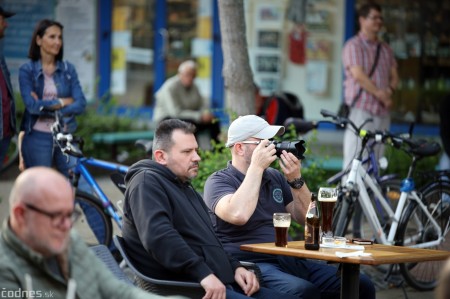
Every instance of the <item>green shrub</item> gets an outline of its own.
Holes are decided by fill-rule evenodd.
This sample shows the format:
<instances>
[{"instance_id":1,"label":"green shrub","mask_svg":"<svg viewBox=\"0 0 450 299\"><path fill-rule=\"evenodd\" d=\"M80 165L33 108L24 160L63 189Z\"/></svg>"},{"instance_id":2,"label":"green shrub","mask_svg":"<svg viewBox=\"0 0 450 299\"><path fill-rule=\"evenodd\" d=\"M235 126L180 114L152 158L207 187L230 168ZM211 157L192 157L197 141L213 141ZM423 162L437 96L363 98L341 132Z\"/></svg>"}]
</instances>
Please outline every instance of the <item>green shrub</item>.
<instances>
[{"instance_id":1,"label":"green shrub","mask_svg":"<svg viewBox=\"0 0 450 299\"><path fill-rule=\"evenodd\" d=\"M88 157L92 156L98 159L111 160L111 158L115 160L117 157L111 157L111 145L101 144L94 144L92 141L92 135L96 133L119 132L123 132L132 131L137 129L142 130L149 129L144 125L142 127L142 122L138 122L136 119L129 117L118 116L108 107L112 104L99 108L94 105L88 106L82 115L77 116L78 128L75 134L78 136L82 137L85 143L83 150L84 154ZM145 157L145 153L132 144L117 145L117 153L127 152L128 158L120 163L127 164L131 164Z\"/></svg>"},{"instance_id":2,"label":"green shrub","mask_svg":"<svg viewBox=\"0 0 450 299\"><path fill-rule=\"evenodd\" d=\"M390 146L386 146L385 155L388 161L388 165L387 169L382 172L382 174L397 174L400 179L407 177L408 170L412 160L410 156L403 151ZM417 162L416 168L413 176L415 180L416 186L420 186L425 184L425 180L419 173L426 173L435 170L439 162L439 155L425 158Z\"/></svg>"}]
</instances>

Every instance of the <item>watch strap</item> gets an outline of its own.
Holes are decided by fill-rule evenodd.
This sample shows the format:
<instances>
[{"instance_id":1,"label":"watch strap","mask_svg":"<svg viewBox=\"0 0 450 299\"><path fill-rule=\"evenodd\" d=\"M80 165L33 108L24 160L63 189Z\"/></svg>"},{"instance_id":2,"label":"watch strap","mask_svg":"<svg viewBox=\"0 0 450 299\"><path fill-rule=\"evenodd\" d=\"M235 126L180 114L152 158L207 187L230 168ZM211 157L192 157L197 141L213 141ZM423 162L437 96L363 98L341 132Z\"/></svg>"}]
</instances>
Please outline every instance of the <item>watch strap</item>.
<instances>
[{"instance_id":1,"label":"watch strap","mask_svg":"<svg viewBox=\"0 0 450 299\"><path fill-rule=\"evenodd\" d=\"M302 178L304 177L301 177L297 178L291 181L287 181L287 182L290 186L291 187L295 189L301 189L303 186L305 182L306 181Z\"/></svg>"}]
</instances>

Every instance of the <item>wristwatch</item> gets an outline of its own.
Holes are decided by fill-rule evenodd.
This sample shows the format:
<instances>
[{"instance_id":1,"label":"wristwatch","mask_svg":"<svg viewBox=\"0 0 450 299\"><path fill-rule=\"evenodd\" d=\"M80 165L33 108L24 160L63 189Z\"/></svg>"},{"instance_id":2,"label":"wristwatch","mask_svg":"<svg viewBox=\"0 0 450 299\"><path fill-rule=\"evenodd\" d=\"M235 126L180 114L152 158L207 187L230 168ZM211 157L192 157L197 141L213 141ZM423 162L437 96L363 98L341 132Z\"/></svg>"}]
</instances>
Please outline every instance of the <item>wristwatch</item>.
<instances>
[{"instance_id":1,"label":"wristwatch","mask_svg":"<svg viewBox=\"0 0 450 299\"><path fill-rule=\"evenodd\" d=\"M297 178L291 181L287 181L287 182L290 186L291 187L295 189L301 189L303 186L305 182L305 180L301 177L299 178Z\"/></svg>"}]
</instances>

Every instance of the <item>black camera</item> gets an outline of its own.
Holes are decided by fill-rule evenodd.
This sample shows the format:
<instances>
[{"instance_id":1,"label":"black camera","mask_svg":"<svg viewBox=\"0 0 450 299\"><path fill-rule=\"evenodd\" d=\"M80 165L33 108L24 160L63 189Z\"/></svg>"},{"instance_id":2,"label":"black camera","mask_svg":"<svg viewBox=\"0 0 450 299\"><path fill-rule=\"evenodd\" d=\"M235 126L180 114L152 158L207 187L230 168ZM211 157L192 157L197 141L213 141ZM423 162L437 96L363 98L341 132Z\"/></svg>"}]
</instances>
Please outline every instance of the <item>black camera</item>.
<instances>
[{"instance_id":1,"label":"black camera","mask_svg":"<svg viewBox=\"0 0 450 299\"><path fill-rule=\"evenodd\" d=\"M304 145L306 141L302 140L298 140L296 141L273 141L271 142L275 145L276 151L276 156L279 157L282 153L283 149L284 150L293 154L299 159L303 160L305 158L303 155L306 149Z\"/></svg>"}]
</instances>

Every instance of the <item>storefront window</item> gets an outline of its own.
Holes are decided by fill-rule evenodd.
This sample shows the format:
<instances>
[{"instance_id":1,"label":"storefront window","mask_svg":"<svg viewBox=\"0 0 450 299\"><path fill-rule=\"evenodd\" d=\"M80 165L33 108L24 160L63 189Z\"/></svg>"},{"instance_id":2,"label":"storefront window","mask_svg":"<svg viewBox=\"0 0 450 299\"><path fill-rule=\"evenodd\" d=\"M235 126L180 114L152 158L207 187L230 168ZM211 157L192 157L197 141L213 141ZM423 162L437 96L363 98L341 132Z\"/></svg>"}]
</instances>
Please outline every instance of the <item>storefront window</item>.
<instances>
[{"instance_id":1,"label":"storefront window","mask_svg":"<svg viewBox=\"0 0 450 299\"><path fill-rule=\"evenodd\" d=\"M154 1L150 0L113 0L113 7L112 65L111 82L111 91L114 98L118 104L134 106L149 105L152 98L153 66L153 37Z\"/></svg>"},{"instance_id":2,"label":"storefront window","mask_svg":"<svg viewBox=\"0 0 450 299\"><path fill-rule=\"evenodd\" d=\"M192 40L196 37L197 13L197 1L183 0L167 0L167 15L162 15L156 11L156 2L161 0L113 0L113 22L111 91L114 98L118 104L130 106L148 106L153 105L154 99L153 93L155 75L168 77L176 74L178 66L182 61L191 57ZM154 64L156 60L164 61L166 68L165 74L154 74ZM160 30L154 29L155 18L166 18L167 27ZM157 34L163 37L163 45L155 45L155 38ZM161 55L155 55L155 46L163 47Z\"/></svg>"}]
</instances>

